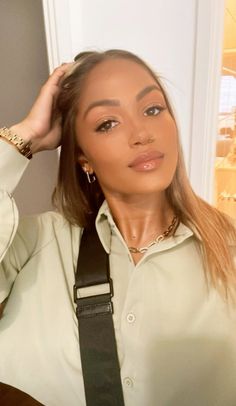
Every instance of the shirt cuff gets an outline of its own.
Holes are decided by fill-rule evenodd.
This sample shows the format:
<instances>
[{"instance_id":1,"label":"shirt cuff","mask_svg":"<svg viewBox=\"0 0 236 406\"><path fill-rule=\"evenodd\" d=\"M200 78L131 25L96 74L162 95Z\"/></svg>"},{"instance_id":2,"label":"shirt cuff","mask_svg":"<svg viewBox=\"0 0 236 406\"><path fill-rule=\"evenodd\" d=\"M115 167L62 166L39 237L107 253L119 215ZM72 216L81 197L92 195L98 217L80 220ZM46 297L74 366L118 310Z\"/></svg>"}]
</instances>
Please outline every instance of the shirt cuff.
<instances>
[{"instance_id":1,"label":"shirt cuff","mask_svg":"<svg viewBox=\"0 0 236 406\"><path fill-rule=\"evenodd\" d=\"M0 189L9 192L7 193L12 193L19 182L24 172L30 161L19 152L18 152L16 148L5 141L0 139Z\"/></svg>"}]
</instances>

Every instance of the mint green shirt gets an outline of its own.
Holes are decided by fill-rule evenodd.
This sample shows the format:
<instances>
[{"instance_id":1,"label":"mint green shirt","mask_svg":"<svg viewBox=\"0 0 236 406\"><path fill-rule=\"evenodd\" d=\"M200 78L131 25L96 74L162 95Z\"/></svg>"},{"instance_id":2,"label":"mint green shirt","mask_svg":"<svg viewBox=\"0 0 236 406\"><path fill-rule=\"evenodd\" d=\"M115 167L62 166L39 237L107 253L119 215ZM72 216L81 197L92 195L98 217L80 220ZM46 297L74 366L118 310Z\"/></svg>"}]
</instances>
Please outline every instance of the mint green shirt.
<instances>
[{"instance_id":1,"label":"mint green shirt","mask_svg":"<svg viewBox=\"0 0 236 406\"><path fill-rule=\"evenodd\" d=\"M105 249L110 255L110 270L114 286L114 323L125 402L125 406L236 406L236 313L229 309L214 289L207 290L202 261L196 239L191 230L181 223L174 235L154 246L147 252L138 264L134 265L127 247L113 220L105 201L97 216L96 225L100 239ZM0 325L0 381L10 384L28 393L46 406L85 406L85 400L80 358L77 321L73 299L73 285L81 233L81 228L71 225L59 214L51 212L19 220L17 208L11 194L29 162L11 146L0 139L0 302L9 296Z\"/></svg>"}]
</instances>

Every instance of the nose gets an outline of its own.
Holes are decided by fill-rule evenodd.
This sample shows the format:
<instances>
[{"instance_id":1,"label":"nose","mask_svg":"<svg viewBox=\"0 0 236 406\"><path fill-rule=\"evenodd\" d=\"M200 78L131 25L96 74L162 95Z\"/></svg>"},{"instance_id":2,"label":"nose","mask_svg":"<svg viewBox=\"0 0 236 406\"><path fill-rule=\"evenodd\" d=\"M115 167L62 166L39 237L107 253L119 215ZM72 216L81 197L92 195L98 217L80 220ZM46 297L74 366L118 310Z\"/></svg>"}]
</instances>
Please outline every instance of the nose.
<instances>
[{"instance_id":1,"label":"nose","mask_svg":"<svg viewBox=\"0 0 236 406\"><path fill-rule=\"evenodd\" d=\"M147 129L143 127L140 127L136 126L136 127L132 129L132 132L130 136L129 142L131 147L139 147L137 146L149 144L154 142L155 138L153 134Z\"/></svg>"}]
</instances>

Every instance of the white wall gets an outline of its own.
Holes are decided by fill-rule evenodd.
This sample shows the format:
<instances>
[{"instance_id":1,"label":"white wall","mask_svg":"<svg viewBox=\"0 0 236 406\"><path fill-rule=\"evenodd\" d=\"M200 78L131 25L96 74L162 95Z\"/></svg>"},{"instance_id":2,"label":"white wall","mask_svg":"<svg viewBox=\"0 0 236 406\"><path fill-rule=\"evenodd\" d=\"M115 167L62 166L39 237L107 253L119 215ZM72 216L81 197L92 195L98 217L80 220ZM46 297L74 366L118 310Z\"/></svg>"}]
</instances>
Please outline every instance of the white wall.
<instances>
[{"instance_id":1,"label":"white wall","mask_svg":"<svg viewBox=\"0 0 236 406\"><path fill-rule=\"evenodd\" d=\"M51 69L59 63L72 59L74 55L83 50L92 49L124 48L133 51L150 63L159 74L165 78L165 82L172 98L180 125L181 135L187 167L192 184L197 193L211 201L213 178L214 151L217 122L217 114L218 94L220 75L220 62L223 26L224 0L109 0L54 0L53 4L48 0L43 0L47 33L47 39L50 65Z\"/></svg>"}]
</instances>

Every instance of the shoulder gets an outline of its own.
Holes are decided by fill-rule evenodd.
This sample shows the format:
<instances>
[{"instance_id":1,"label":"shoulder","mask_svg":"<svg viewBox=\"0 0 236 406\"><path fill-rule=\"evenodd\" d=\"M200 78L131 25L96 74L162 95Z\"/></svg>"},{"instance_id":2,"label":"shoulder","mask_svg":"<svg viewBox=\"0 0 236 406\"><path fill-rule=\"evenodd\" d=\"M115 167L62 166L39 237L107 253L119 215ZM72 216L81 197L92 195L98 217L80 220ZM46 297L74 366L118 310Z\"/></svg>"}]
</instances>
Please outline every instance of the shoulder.
<instances>
[{"instance_id":1,"label":"shoulder","mask_svg":"<svg viewBox=\"0 0 236 406\"><path fill-rule=\"evenodd\" d=\"M65 218L59 213L53 211L49 211L49 212L42 213L35 215L30 215L20 218L19 224L19 228L20 230L24 229L25 231L29 231L35 229L39 230L43 232L53 233L54 231L59 230L64 227L69 226L69 224Z\"/></svg>"},{"instance_id":2,"label":"shoulder","mask_svg":"<svg viewBox=\"0 0 236 406\"><path fill-rule=\"evenodd\" d=\"M50 230L51 229L59 229L64 226L69 224L67 221L60 213L52 211L47 211L49 212L46 212L34 215L29 215L21 217L19 223L19 227L21 227L28 228L28 227L32 228L33 226L38 227L39 227L46 230L46 229Z\"/></svg>"},{"instance_id":3,"label":"shoulder","mask_svg":"<svg viewBox=\"0 0 236 406\"><path fill-rule=\"evenodd\" d=\"M41 249L46 245L52 241L59 238L62 233L70 235L71 231L71 226L69 222L59 213L51 211L40 214L25 216L20 219L18 228L15 240L16 245L18 240L24 241L24 245L28 247L28 250L32 253Z\"/></svg>"}]
</instances>

